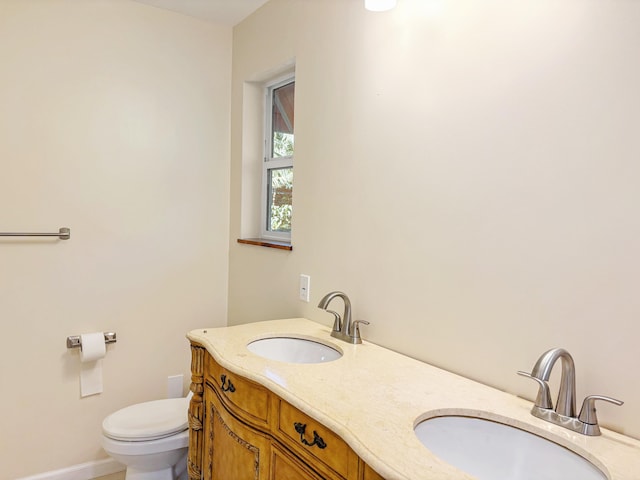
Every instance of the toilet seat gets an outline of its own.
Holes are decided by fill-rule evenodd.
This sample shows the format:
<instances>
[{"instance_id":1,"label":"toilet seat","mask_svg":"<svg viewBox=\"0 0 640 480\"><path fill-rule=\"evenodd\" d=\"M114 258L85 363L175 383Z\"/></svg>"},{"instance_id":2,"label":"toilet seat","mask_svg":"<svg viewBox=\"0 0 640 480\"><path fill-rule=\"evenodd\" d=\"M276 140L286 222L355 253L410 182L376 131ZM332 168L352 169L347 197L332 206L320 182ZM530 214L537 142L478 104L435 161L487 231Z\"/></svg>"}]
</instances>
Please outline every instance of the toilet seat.
<instances>
[{"instance_id":1,"label":"toilet seat","mask_svg":"<svg viewBox=\"0 0 640 480\"><path fill-rule=\"evenodd\" d=\"M176 434L160 439L144 441L123 441L111 439L105 435L101 435L101 443L103 448L110 456L119 455L120 457L143 456L149 456L188 447L189 441L189 431L185 430Z\"/></svg>"},{"instance_id":2,"label":"toilet seat","mask_svg":"<svg viewBox=\"0 0 640 480\"><path fill-rule=\"evenodd\" d=\"M132 442L144 442L166 438L188 429L187 411L189 402L187 398L172 398L135 404L117 411L105 418L102 425L103 433L106 437L114 440Z\"/></svg>"}]
</instances>

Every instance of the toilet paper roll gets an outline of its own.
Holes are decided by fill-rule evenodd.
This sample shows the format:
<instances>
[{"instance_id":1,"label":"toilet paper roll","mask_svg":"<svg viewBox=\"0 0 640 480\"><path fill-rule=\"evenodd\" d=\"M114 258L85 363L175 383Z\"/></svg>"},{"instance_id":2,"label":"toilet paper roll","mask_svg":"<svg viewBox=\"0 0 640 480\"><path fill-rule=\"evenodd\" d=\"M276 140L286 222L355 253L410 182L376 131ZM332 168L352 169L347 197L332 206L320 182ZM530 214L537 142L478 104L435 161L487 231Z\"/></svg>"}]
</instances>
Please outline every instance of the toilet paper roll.
<instances>
[{"instance_id":1,"label":"toilet paper roll","mask_svg":"<svg viewBox=\"0 0 640 480\"><path fill-rule=\"evenodd\" d=\"M104 334L103 332L94 332L96 333L81 334L81 351L80 356L81 362L80 379L81 397L85 397L103 392L102 373L102 360L106 353L106 348Z\"/></svg>"},{"instance_id":2,"label":"toilet paper roll","mask_svg":"<svg viewBox=\"0 0 640 480\"><path fill-rule=\"evenodd\" d=\"M94 333L80 334L81 344L81 355L80 353L81 362L90 362L104 358L106 351L106 346L104 334L103 332L96 332Z\"/></svg>"}]
</instances>

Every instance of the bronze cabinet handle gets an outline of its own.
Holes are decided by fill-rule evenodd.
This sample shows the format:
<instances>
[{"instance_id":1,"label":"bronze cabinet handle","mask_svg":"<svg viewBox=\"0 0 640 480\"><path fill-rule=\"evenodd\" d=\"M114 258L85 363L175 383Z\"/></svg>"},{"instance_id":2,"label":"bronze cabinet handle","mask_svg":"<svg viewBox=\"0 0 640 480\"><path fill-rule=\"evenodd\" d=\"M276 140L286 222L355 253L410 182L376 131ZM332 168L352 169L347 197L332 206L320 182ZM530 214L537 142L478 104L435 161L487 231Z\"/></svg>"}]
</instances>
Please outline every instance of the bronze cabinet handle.
<instances>
[{"instance_id":1,"label":"bronze cabinet handle","mask_svg":"<svg viewBox=\"0 0 640 480\"><path fill-rule=\"evenodd\" d=\"M221 382L221 388L223 392L229 392L233 393L236 390L230 379L228 379L226 375L222 374L220 378ZM226 387L225 383L227 383Z\"/></svg>"},{"instance_id":2,"label":"bronze cabinet handle","mask_svg":"<svg viewBox=\"0 0 640 480\"><path fill-rule=\"evenodd\" d=\"M321 449L323 449L327 446L323 439L318 434L314 429L313 434L314 437L312 442L310 442L304 438L305 433L306 429L306 424L298 423L300 422L295 422L294 425L295 431L300 435L300 439L301 443L307 446L311 447L316 446Z\"/></svg>"}]
</instances>

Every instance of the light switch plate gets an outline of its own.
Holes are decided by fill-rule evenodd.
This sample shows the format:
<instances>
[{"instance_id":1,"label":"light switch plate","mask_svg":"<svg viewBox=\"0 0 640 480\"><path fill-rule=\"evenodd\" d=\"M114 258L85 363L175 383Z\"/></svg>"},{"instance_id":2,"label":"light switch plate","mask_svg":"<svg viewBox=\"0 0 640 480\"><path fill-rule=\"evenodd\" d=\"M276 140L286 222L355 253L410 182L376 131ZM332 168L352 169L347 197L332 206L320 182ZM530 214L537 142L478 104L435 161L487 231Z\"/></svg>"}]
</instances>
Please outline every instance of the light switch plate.
<instances>
[{"instance_id":1,"label":"light switch plate","mask_svg":"<svg viewBox=\"0 0 640 480\"><path fill-rule=\"evenodd\" d=\"M299 298L301 301L308 302L310 301L310 275L301 274L299 281Z\"/></svg>"}]
</instances>

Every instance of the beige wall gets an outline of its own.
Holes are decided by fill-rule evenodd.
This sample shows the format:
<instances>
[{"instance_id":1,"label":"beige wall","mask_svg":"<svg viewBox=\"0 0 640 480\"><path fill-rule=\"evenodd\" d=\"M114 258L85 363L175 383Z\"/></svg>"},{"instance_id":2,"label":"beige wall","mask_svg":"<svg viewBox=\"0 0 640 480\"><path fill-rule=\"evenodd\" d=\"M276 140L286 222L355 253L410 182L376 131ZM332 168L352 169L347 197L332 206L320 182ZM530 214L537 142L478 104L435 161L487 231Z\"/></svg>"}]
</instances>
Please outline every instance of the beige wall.
<instances>
[{"instance_id":1,"label":"beige wall","mask_svg":"<svg viewBox=\"0 0 640 480\"><path fill-rule=\"evenodd\" d=\"M607 394L627 401L623 407L599 406L601 423L640 438L640 383L634 380L638 364L640 240L640 161L640 56L640 3L618 0L523 0L400 0L397 10L384 14L365 13L360 1L273 0L234 30L231 164L231 223L229 323L302 315L329 325L332 317L314 307L322 295L336 288L350 294L356 316L373 322L362 331L371 341L531 399L537 388L514 372L530 369L541 352L558 345L569 349L576 361L579 402L587 394ZM296 136L293 253L234 243L241 230L242 102L243 82L296 56ZM311 274L311 304L297 300L298 274Z\"/></svg>"},{"instance_id":2,"label":"beige wall","mask_svg":"<svg viewBox=\"0 0 640 480\"><path fill-rule=\"evenodd\" d=\"M3 336L0 351L0 478L5 480L106 457L98 444L102 418L124 405L166 396L167 375L183 373L187 389L190 355L185 333L198 326L226 324L228 236L229 118L232 30L126 0L0 0L0 211L0 231L55 231L63 225L72 228L70 241L0 239L0 316ZM118 343L109 347L104 363L104 394L79 399L79 352L65 349L66 336L109 329L118 333Z\"/></svg>"}]
</instances>

